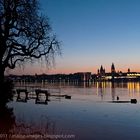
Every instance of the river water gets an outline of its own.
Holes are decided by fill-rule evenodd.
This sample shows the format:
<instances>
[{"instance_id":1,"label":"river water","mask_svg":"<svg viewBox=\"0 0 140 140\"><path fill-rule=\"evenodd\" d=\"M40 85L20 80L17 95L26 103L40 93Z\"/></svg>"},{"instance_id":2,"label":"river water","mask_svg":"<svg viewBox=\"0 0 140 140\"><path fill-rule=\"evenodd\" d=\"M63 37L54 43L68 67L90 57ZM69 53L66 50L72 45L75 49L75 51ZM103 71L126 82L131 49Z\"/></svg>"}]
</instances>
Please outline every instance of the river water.
<instances>
[{"instance_id":1,"label":"river water","mask_svg":"<svg viewBox=\"0 0 140 140\"><path fill-rule=\"evenodd\" d=\"M53 139L86 140L125 140L140 140L140 134L139 132L140 128L140 83L138 82L119 83L101 82L97 82L95 83L32 83L17 83L16 86L17 88L22 87L26 87L30 91L29 95L32 94L26 102L17 102L17 96L14 97L14 101L8 103L8 107L13 109L13 114L11 115L15 117L14 127L9 127L8 131L13 132L21 136L24 134L33 135L35 140L36 134L43 135L47 138ZM36 88L49 89L50 93L57 96L49 96L49 101L45 104L41 103L37 105L33 96L34 92L32 87ZM133 104L129 101L132 99L137 99L137 103ZM71 96L71 99L67 99L61 95L67 95ZM40 97L43 103L44 97L43 95ZM117 101L117 96L119 97L119 101L115 102L113 101ZM24 94L22 94L21 98L24 98ZM118 102L123 100L124 102Z\"/></svg>"}]
</instances>

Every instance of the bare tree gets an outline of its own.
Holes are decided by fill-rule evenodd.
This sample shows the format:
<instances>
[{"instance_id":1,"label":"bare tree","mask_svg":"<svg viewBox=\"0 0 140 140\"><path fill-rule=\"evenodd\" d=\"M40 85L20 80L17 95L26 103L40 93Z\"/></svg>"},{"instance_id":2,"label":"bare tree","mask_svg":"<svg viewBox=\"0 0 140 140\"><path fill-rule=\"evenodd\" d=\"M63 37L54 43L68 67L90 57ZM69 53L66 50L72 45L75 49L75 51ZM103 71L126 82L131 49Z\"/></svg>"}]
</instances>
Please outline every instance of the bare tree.
<instances>
[{"instance_id":1,"label":"bare tree","mask_svg":"<svg viewBox=\"0 0 140 140\"><path fill-rule=\"evenodd\" d=\"M14 69L16 67L17 63L26 62L33 59L45 58L46 62L48 63L51 58L52 60L55 55L55 54L60 52L60 44L56 38L56 36L52 34L52 31L50 26L48 22L48 18L42 15L39 9L39 5L38 0L0 0L0 81L3 81L4 77L4 72L6 68Z\"/></svg>"}]
</instances>

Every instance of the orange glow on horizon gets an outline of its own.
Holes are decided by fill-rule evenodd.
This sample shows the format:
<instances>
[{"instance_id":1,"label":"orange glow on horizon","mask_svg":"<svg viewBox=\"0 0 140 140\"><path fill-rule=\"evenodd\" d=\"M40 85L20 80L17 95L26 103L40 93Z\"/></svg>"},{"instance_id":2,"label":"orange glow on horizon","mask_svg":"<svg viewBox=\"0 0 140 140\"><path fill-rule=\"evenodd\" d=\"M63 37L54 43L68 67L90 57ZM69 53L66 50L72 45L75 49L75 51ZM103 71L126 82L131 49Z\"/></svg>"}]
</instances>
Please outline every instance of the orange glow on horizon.
<instances>
[{"instance_id":1,"label":"orange glow on horizon","mask_svg":"<svg viewBox=\"0 0 140 140\"><path fill-rule=\"evenodd\" d=\"M99 70L100 66L88 67L79 67L81 66L77 67L58 67L49 69L44 67L43 67L32 66L28 67L23 68L25 69L17 68L14 70L7 71L9 72L7 73L20 75L25 74L33 75L37 73L38 74L44 74L42 73L49 74L59 74L57 73L63 74L67 74L79 72L88 72L95 73L96 75L98 68ZM128 70L128 68L124 67L126 68L122 68L116 67L116 72L120 71L125 72L129 71ZM133 72L140 72L140 66L139 68L134 66L133 65L133 69L132 70L130 66L130 71ZM111 70L111 68L109 67L106 68L105 66L105 68L106 72L110 72Z\"/></svg>"}]
</instances>

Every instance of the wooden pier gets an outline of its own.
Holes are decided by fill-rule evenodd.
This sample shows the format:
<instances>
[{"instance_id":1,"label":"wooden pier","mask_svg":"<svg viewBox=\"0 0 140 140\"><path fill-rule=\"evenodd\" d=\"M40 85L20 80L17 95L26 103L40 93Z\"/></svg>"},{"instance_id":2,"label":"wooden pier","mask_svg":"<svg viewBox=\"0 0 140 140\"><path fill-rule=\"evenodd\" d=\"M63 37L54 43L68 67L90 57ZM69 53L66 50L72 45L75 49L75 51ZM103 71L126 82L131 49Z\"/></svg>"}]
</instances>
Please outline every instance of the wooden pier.
<instances>
[{"instance_id":1,"label":"wooden pier","mask_svg":"<svg viewBox=\"0 0 140 140\"><path fill-rule=\"evenodd\" d=\"M17 100L21 99L20 93L25 93L25 97L26 101L28 98L28 95L29 91L28 93L27 89L16 89L17 94L18 96L17 95Z\"/></svg>"},{"instance_id":2,"label":"wooden pier","mask_svg":"<svg viewBox=\"0 0 140 140\"><path fill-rule=\"evenodd\" d=\"M35 90L36 96L36 100L39 100L39 94L45 94L46 98L45 102L46 101L48 101L48 96L49 98L50 94L48 90L37 89Z\"/></svg>"},{"instance_id":3,"label":"wooden pier","mask_svg":"<svg viewBox=\"0 0 140 140\"><path fill-rule=\"evenodd\" d=\"M55 94L53 94L54 92L51 94L50 95L50 91L49 89L45 89L37 88L35 90L35 88L30 91L29 88L21 87L16 89L17 97L17 101L20 102L28 102L26 101L30 99L28 98L33 98L31 97L32 95L35 100L35 103L38 104L48 104L48 101L50 101L49 97L51 96L54 97L61 97L59 98L64 97L66 99L71 99L71 96L67 95L61 95L59 92L59 95L57 91ZM45 95L45 100L41 100L40 97L41 95ZM21 94L23 95L21 99Z\"/></svg>"}]
</instances>

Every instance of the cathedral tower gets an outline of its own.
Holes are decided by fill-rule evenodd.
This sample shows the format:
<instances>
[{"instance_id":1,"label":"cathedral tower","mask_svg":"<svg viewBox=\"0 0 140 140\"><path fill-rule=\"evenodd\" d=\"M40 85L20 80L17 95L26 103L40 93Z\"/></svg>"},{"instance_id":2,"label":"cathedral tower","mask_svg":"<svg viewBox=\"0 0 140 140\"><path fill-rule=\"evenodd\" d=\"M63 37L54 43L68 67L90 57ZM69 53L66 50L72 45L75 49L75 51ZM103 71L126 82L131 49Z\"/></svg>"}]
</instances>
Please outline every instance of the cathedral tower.
<instances>
[{"instance_id":1,"label":"cathedral tower","mask_svg":"<svg viewBox=\"0 0 140 140\"><path fill-rule=\"evenodd\" d=\"M111 68L111 73L115 73L116 72L115 67L113 62Z\"/></svg>"}]
</instances>

